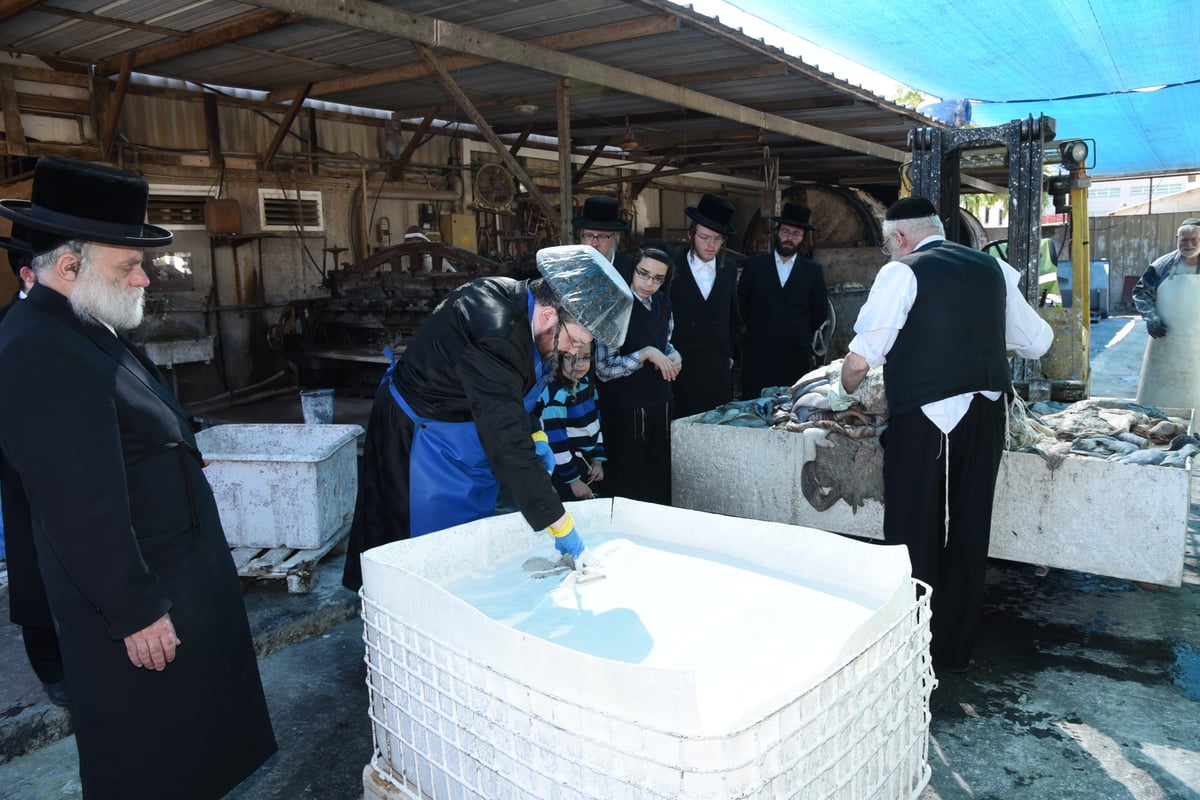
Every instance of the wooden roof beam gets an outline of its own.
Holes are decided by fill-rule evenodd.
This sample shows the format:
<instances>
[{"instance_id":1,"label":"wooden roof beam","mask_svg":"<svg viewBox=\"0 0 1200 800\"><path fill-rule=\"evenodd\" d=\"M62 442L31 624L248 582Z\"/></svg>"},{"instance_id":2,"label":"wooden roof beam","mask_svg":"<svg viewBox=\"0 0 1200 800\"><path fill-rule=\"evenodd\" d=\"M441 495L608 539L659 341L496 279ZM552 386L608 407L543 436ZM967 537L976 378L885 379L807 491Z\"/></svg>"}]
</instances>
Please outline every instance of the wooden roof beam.
<instances>
[{"instance_id":1,"label":"wooden roof beam","mask_svg":"<svg viewBox=\"0 0 1200 800\"><path fill-rule=\"evenodd\" d=\"M530 40L530 44L552 50L568 50L678 31L678 18L673 15L663 15L595 27L579 31L542 37ZM434 72L426 63L418 62L384 69L358 76L320 81L313 85L313 97L434 76ZM505 60L472 55L456 55L440 59L447 70L453 71ZM279 94L284 97L288 90L279 90ZM273 99L276 92L272 92L269 98ZM435 43L425 42L433 46L440 46Z\"/></svg>"},{"instance_id":2,"label":"wooden roof beam","mask_svg":"<svg viewBox=\"0 0 1200 800\"><path fill-rule=\"evenodd\" d=\"M412 43L418 53L434 70L438 80L493 148L538 204L560 238L563 234L556 211L551 205L521 164L509 151L466 95L453 79L434 53L426 46L417 42Z\"/></svg>"},{"instance_id":3,"label":"wooden roof beam","mask_svg":"<svg viewBox=\"0 0 1200 800\"><path fill-rule=\"evenodd\" d=\"M0 0L0 23L14 16L32 8L40 4L42 0Z\"/></svg>"},{"instance_id":4,"label":"wooden roof beam","mask_svg":"<svg viewBox=\"0 0 1200 800\"><path fill-rule=\"evenodd\" d=\"M365 0L349 4L332 4L325 0L255 0L259 5L294 14L403 38L426 47L436 47L588 82L709 114L753 127L784 134L900 163L909 156L904 151L752 109L737 103L640 75L633 72L532 44Z\"/></svg>"},{"instance_id":5,"label":"wooden roof beam","mask_svg":"<svg viewBox=\"0 0 1200 800\"><path fill-rule=\"evenodd\" d=\"M300 20L300 17L273 10L265 10L244 16L229 22L211 27L195 34L178 40L150 46L136 51L133 62L134 69L234 40ZM119 71L122 57L97 64L97 73L103 77Z\"/></svg>"}]
</instances>

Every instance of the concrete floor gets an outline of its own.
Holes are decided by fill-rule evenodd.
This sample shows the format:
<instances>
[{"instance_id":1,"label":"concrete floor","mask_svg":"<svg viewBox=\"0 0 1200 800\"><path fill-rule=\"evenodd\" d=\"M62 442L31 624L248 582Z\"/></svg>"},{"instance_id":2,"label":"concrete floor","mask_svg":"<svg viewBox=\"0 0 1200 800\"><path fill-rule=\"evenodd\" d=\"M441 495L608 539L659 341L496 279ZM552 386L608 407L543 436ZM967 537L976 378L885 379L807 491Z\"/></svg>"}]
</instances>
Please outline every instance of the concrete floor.
<instances>
[{"instance_id":1,"label":"concrete floor","mask_svg":"<svg viewBox=\"0 0 1200 800\"><path fill-rule=\"evenodd\" d=\"M1044 575L1030 565L994 561L989 571L983 629L970 673L942 676L933 697L929 756L933 778L919 800L1170 800L1200 797L1200 481L1194 481L1184 586L1159 590L1087 574L1053 570ZM342 557L331 557L321 567L317 590L311 595L289 595L258 585L246 595L280 752L230 796L241 800L288 798L351 800L361 797L361 775L371 751L359 621L353 618L355 597L338 586ZM68 716L46 702L26 663L13 627L0 631L0 763L0 800L75 800L80 797L73 739L67 735ZM1141 320L1112 317L1093 327L1093 396L1134 395L1145 337ZM0 592L0 615L7 616L7 596ZM1087 537L1088 520L1080 519L1079 536ZM1130 547L1136 547L1137 531L1130 531Z\"/></svg>"}]
</instances>

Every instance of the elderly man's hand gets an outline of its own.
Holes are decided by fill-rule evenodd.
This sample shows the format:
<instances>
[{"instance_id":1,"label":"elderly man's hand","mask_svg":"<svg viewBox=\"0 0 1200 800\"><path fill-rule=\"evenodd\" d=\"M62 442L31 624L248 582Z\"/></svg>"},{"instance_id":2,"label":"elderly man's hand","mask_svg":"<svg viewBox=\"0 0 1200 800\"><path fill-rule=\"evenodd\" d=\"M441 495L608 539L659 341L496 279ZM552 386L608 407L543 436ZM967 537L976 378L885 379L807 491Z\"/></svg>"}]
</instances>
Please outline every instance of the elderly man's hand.
<instances>
[{"instance_id":1,"label":"elderly man's hand","mask_svg":"<svg viewBox=\"0 0 1200 800\"><path fill-rule=\"evenodd\" d=\"M1165 322L1158 313L1153 311L1144 315L1145 317L1147 331L1150 336L1154 338L1160 338L1166 335L1168 328Z\"/></svg>"},{"instance_id":2,"label":"elderly man's hand","mask_svg":"<svg viewBox=\"0 0 1200 800\"><path fill-rule=\"evenodd\" d=\"M165 669L166 665L174 660L177 646L181 644L168 614L165 614L149 626L126 637L124 641L129 659L134 666L161 671Z\"/></svg>"}]
</instances>

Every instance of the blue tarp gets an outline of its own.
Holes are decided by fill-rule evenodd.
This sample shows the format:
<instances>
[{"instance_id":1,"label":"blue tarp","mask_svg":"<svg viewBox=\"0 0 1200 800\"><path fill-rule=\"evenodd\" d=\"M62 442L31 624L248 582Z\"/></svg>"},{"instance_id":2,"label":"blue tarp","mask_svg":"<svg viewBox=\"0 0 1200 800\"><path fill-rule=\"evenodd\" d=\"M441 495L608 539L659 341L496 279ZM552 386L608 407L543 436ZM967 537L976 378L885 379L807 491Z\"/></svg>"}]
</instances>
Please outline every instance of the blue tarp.
<instances>
[{"instance_id":1,"label":"blue tarp","mask_svg":"<svg viewBox=\"0 0 1200 800\"><path fill-rule=\"evenodd\" d=\"M974 0L914 0L906 3L871 0L730 0L732 4L793 34L932 96L973 100L973 122L982 127L1042 113L1058 120L1058 138L1090 138L1096 141L1094 177L1105 177L1200 170L1200 8L1198 0L1027 0L1021 3Z\"/></svg>"}]
</instances>

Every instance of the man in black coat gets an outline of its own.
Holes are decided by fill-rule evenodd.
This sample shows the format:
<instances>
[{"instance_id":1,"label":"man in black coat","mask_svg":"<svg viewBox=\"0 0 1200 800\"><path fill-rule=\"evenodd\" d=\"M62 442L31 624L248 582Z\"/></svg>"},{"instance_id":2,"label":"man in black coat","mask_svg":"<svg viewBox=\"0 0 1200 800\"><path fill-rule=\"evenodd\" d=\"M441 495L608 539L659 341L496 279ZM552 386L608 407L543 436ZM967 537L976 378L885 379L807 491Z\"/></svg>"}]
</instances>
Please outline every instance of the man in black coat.
<instances>
[{"instance_id":1,"label":"man in black coat","mask_svg":"<svg viewBox=\"0 0 1200 800\"><path fill-rule=\"evenodd\" d=\"M621 275L628 279L632 266L632 259L628 256L618 253L623 232L628 229L629 223L621 218L618 200L613 198L598 196L585 199L581 214L572 219L576 241L580 244L593 246L611 263L616 267Z\"/></svg>"},{"instance_id":2,"label":"man in black coat","mask_svg":"<svg viewBox=\"0 0 1200 800\"><path fill-rule=\"evenodd\" d=\"M746 327L742 352L742 398L756 399L765 387L791 385L814 366L812 338L828 317L827 292L821 264L797 255L806 232L816 229L810 223L811 209L797 203L786 203L782 215L771 218L777 223L773 252L750 258L744 262L738 285L739 311Z\"/></svg>"},{"instance_id":3,"label":"man in black coat","mask_svg":"<svg viewBox=\"0 0 1200 800\"><path fill-rule=\"evenodd\" d=\"M686 207L685 212L692 221L689 231L689 248L677 256L670 294L675 324L672 341L687 366L675 380L672 418L681 418L704 412L733 399L732 363L741 329L741 320L737 305L737 276L735 263L720 254L728 237L736 235L737 229L732 225L735 209L729 201L713 194L704 194L696 207Z\"/></svg>"},{"instance_id":4,"label":"man in black coat","mask_svg":"<svg viewBox=\"0 0 1200 800\"><path fill-rule=\"evenodd\" d=\"M31 201L0 200L0 214L28 226L37 286L5 317L0 342L0 452L20 477L31 509L37 557L62 649L85 798L219 798L252 772L276 750L238 579L188 418L146 354L119 332L140 324L147 282L142 249L170 244L171 232L144 223L149 188L143 179L122 170L65 159L42 158L35 169Z\"/></svg>"},{"instance_id":5,"label":"man in black coat","mask_svg":"<svg viewBox=\"0 0 1200 800\"><path fill-rule=\"evenodd\" d=\"M0 512L3 516L3 526L9 577L10 621L21 628L23 644L30 664L52 702L61 706L68 706L68 695L60 650L38 565L33 540L31 515L20 478L0 453ZM0 237L0 248L6 249L9 263L19 283L19 289L11 304L0 310L0 323L11 308L31 291L34 284L27 230L19 224L13 224L11 237Z\"/></svg>"},{"instance_id":6,"label":"man in black coat","mask_svg":"<svg viewBox=\"0 0 1200 800\"><path fill-rule=\"evenodd\" d=\"M501 482L532 529L549 529L557 551L580 567L584 546L570 514L565 510L549 475L554 467L554 455L532 411L559 355L590 349L593 336L615 347L623 342L633 300L628 285L594 247L571 245L542 249L536 256L541 279L481 278L458 287L427 318L377 389L367 429L354 517L349 537L342 585L357 591L362 583L360 556L367 549L488 517L494 510Z\"/></svg>"}]
</instances>

